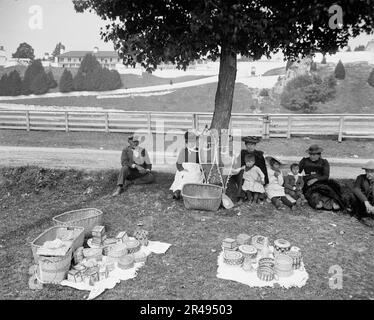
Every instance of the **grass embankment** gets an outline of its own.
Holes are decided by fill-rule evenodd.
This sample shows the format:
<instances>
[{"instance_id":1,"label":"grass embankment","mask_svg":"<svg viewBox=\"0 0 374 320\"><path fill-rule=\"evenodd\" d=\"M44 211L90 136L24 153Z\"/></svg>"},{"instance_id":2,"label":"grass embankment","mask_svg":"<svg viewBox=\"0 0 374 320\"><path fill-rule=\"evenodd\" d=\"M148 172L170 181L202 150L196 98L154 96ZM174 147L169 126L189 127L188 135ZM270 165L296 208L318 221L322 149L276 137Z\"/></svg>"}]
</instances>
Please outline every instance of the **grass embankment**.
<instances>
[{"instance_id":1,"label":"grass embankment","mask_svg":"<svg viewBox=\"0 0 374 320\"><path fill-rule=\"evenodd\" d=\"M104 211L104 223L109 234L114 235L121 230L133 231L139 221L143 222L144 228L150 231L150 239L167 242L173 245L165 255L152 255L135 279L122 282L113 289L106 292L97 299L350 299L374 299L374 249L372 245L374 231L348 216L321 211L316 212L306 207L299 216L286 211L277 213L270 204L251 207L245 204L232 210L221 210L216 213L185 210L182 202L173 202L168 189L172 181L172 175L157 174L157 184L145 186L133 186L121 196L114 199L109 196L115 184L116 172L110 171L87 174L75 171L46 170L30 167L23 168L0 170L0 206L1 210L0 243L0 299L82 299L87 293L65 287L47 285L41 291L31 291L28 286L28 269L33 260L29 243L43 231L52 225L52 217L65 211L87 207L96 207ZM267 235L270 239L285 238L302 249L306 267L310 277L305 287L286 290L279 288L250 288L241 284L216 278L217 259L222 239L241 233ZM329 286L329 267L339 265L343 270L343 290L332 290Z\"/></svg>"}]
</instances>

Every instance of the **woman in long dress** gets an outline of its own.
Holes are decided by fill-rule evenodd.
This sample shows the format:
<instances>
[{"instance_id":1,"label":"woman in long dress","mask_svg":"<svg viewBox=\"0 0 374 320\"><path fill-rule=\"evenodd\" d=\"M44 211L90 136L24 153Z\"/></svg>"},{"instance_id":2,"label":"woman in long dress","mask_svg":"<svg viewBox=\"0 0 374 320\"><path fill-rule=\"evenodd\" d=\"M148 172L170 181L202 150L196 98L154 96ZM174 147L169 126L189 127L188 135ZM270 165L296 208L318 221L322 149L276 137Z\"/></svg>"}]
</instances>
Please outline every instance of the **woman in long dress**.
<instances>
[{"instance_id":1,"label":"woman in long dress","mask_svg":"<svg viewBox=\"0 0 374 320\"><path fill-rule=\"evenodd\" d=\"M177 160L176 165L177 171L175 175L174 181L170 188L173 193L173 199L179 200L181 197L181 192L184 184L189 183L204 183L205 177L200 165L199 152L197 145L198 137L194 134L190 132L185 132L185 147L180 150Z\"/></svg>"},{"instance_id":2,"label":"woman in long dress","mask_svg":"<svg viewBox=\"0 0 374 320\"><path fill-rule=\"evenodd\" d=\"M307 151L309 156L302 159L299 164L299 171L301 174L304 170L304 186L303 191L306 199L311 207L316 209L335 210L345 209L345 204L342 197L342 189L338 182L330 179L330 167L329 162L321 157L323 149L316 145L312 145Z\"/></svg>"}]
</instances>

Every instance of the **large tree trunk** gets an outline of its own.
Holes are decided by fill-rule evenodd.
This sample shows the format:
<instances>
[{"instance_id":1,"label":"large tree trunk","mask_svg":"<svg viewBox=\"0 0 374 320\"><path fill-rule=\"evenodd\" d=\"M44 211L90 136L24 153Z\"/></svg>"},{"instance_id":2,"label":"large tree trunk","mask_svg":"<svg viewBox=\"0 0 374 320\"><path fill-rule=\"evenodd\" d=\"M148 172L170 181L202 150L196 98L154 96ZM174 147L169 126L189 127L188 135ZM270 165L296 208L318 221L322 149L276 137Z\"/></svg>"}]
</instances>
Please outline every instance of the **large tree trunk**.
<instances>
[{"instance_id":1,"label":"large tree trunk","mask_svg":"<svg viewBox=\"0 0 374 320\"><path fill-rule=\"evenodd\" d=\"M217 129L219 133L223 129L228 129L229 127L230 120L232 108L235 83L237 71L237 59L236 54L232 52L229 48L221 47L220 63L218 85L215 100L215 108L213 117L211 125L211 129Z\"/></svg>"}]
</instances>

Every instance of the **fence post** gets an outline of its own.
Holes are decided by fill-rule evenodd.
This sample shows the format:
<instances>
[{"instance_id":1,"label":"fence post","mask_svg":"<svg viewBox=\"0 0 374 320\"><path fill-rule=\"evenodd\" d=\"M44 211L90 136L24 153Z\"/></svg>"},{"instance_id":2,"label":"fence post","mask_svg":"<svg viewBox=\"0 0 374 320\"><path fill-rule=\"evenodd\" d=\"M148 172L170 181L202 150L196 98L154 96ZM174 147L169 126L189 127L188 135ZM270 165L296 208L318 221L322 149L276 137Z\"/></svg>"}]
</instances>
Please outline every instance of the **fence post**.
<instances>
[{"instance_id":1,"label":"fence post","mask_svg":"<svg viewBox=\"0 0 374 320\"><path fill-rule=\"evenodd\" d=\"M198 114L194 113L192 115L192 128L196 130L198 129L198 120L197 115Z\"/></svg>"},{"instance_id":2,"label":"fence post","mask_svg":"<svg viewBox=\"0 0 374 320\"><path fill-rule=\"evenodd\" d=\"M291 132L292 120L291 116L288 116L288 124L287 135L287 139L290 139L291 137Z\"/></svg>"},{"instance_id":3,"label":"fence post","mask_svg":"<svg viewBox=\"0 0 374 320\"><path fill-rule=\"evenodd\" d=\"M26 112L26 125L27 131L30 131L30 115L28 109Z\"/></svg>"},{"instance_id":4,"label":"fence post","mask_svg":"<svg viewBox=\"0 0 374 320\"><path fill-rule=\"evenodd\" d=\"M107 111L104 115L105 115L105 129L108 134L109 132L109 115Z\"/></svg>"},{"instance_id":5,"label":"fence post","mask_svg":"<svg viewBox=\"0 0 374 320\"><path fill-rule=\"evenodd\" d=\"M266 140L270 138L270 119L269 115L265 115L263 118L263 131L262 135L264 140Z\"/></svg>"},{"instance_id":6,"label":"fence post","mask_svg":"<svg viewBox=\"0 0 374 320\"><path fill-rule=\"evenodd\" d=\"M147 129L149 137L149 141L152 141L152 137L151 122L151 114L149 111L147 114Z\"/></svg>"},{"instance_id":7,"label":"fence post","mask_svg":"<svg viewBox=\"0 0 374 320\"><path fill-rule=\"evenodd\" d=\"M344 125L344 118L345 117L341 116L339 122L339 129L338 138L338 142L342 142L343 135Z\"/></svg>"},{"instance_id":8,"label":"fence post","mask_svg":"<svg viewBox=\"0 0 374 320\"><path fill-rule=\"evenodd\" d=\"M69 132L69 118L68 113L69 112L65 111L65 132Z\"/></svg>"}]
</instances>

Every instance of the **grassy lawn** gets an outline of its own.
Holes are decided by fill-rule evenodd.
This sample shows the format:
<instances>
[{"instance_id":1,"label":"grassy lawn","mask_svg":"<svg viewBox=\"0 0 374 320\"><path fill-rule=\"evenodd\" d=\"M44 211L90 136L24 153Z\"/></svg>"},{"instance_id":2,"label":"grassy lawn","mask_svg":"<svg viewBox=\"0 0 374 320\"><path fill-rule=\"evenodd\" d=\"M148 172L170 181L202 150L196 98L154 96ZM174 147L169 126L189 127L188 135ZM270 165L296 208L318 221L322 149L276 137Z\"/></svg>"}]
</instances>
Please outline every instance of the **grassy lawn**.
<instances>
[{"instance_id":1,"label":"grassy lawn","mask_svg":"<svg viewBox=\"0 0 374 320\"><path fill-rule=\"evenodd\" d=\"M41 291L31 291L28 287L28 268L33 263L29 242L52 224L52 217L65 211L86 207L96 207L104 211L104 222L109 234L113 235L122 230L133 231L139 221L143 222L144 228L150 231L150 239L171 243L172 247L163 255L151 255L145 267L140 269L137 278L122 282L113 289L106 292L97 299L365 299L374 298L374 250L372 245L374 232L354 219L344 215L306 209L298 214L286 211L277 213L270 204L251 207L245 204L228 211L221 210L216 213L186 210L181 202L173 202L168 189L174 177L158 173L156 185L134 186L120 197L113 199L108 196L113 189L117 177L114 171L100 172L90 175L75 171L44 170L31 167L14 169L0 169L0 202L2 223L0 227L0 299L83 299L87 293L69 288L47 284ZM272 240L280 237L287 239L302 249L306 267L310 277L305 287L286 290L279 288L250 288L241 284L216 278L217 260L222 239L241 233L266 235ZM329 288L329 268L336 264L343 268L343 290L333 290ZM93 193L85 194L87 187L93 187ZM335 242L334 247L329 244Z\"/></svg>"},{"instance_id":2,"label":"grassy lawn","mask_svg":"<svg viewBox=\"0 0 374 320\"><path fill-rule=\"evenodd\" d=\"M215 96L217 84L206 84L204 85L179 89L169 94L144 97L139 96L137 97L98 99L94 96L47 98L24 99L12 101L2 101L3 103L10 102L8 103L26 104L48 106L65 106L92 107L96 107L125 110L130 111L159 111L182 112L189 111L212 112L214 109ZM250 90L242 84L237 84L235 88L233 107L233 112L250 112L249 108L252 103Z\"/></svg>"},{"instance_id":3,"label":"grassy lawn","mask_svg":"<svg viewBox=\"0 0 374 320\"><path fill-rule=\"evenodd\" d=\"M83 148L88 149L121 150L127 143L127 134L117 133L81 132L69 132L69 133L50 131L30 131L30 132L18 130L0 130L0 146L16 146L39 147ZM362 141L348 140L340 143L335 139L316 139L294 138L289 140L282 138L274 138L262 141L257 148L269 154L288 156L304 156L306 149L313 144L320 144L324 149L324 155L326 158L333 157L351 157L355 154L361 158L372 158L374 153L374 144L370 141ZM164 142L166 147L173 142Z\"/></svg>"}]
</instances>

